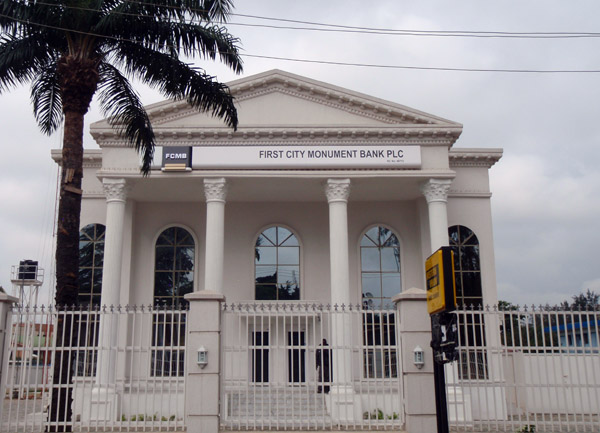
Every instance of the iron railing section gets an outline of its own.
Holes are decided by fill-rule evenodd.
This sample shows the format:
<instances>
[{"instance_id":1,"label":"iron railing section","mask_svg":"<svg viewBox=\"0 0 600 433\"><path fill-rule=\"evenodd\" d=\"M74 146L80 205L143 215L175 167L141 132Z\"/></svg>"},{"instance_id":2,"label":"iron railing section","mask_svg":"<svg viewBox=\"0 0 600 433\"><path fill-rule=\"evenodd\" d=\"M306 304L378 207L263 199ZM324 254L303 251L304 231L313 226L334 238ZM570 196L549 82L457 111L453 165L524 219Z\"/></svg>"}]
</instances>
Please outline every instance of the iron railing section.
<instances>
[{"instance_id":1,"label":"iron railing section","mask_svg":"<svg viewBox=\"0 0 600 433\"><path fill-rule=\"evenodd\" d=\"M333 306L302 302L295 303L265 302L223 304L222 402L221 407L222 428L233 430L260 429L286 430L291 429L400 429L403 424L403 398L400 373L401 369L397 330L397 313L393 310L365 310L361 305ZM338 404L342 397L353 404Z\"/></svg>"},{"instance_id":2,"label":"iron railing section","mask_svg":"<svg viewBox=\"0 0 600 433\"><path fill-rule=\"evenodd\" d=\"M187 313L185 309L159 309L151 306L102 308L90 311L75 309L58 311L51 307L29 307L15 306L12 311L11 337L8 353L8 374L5 384L0 431L13 433L18 432L62 431L69 429L75 431L184 431L185 326ZM66 363L70 378L54 377L54 367L58 358ZM69 404L57 403L58 390L65 390L70 397ZM68 343L68 347L57 347L56 340ZM63 416L50 416L53 409ZM68 419L68 409L72 407L72 417ZM59 320L70 325L58 326ZM60 339L56 332L63 332Z\"/></svg>"},{"instance_id":3,"label":"iron railing section","mask_svg":"<svg viewBox=\"0 0 600 433\"><path fill-rule=\"evenodd\" d=\"M600 432L600 311L576 311L545 307L502 310L495 308L457 310L459 329L459 360L446 367L448 406L451 427L457 431L477 431Z\"/></svg>"}]
</instances>

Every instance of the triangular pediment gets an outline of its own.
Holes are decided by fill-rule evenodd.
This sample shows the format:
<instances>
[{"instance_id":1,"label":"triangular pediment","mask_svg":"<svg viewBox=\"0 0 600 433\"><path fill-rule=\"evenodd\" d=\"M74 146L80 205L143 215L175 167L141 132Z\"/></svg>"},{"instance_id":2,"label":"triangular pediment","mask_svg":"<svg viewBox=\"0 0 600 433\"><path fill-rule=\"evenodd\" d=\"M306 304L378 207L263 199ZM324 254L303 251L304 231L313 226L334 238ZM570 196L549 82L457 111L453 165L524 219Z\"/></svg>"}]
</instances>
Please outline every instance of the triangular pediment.
<instances>
[{"instance_id":1,"label":"triangular pediment","mask_svg":"<svg viewBox=\"0 0 600 433\"><path fill-rule=\"evenodd\" d=\"M352 134L399 135L421 135L446 136L452 143L461 133L463 125L415 109L329 84L279 70L272 70L227 83L235 99L238 112L239 126L235 135L256 136L272 133L284 136L309 134L344 135L353 130ZM168 136L184 134L204 137L212 135L232 134L222 120L193 109L184 101L164 101L146 107L159 140ZM105 135L110 129L108 122L105 120L92 124L91 131L95 138Z\"/></svg>"}]
</instances>

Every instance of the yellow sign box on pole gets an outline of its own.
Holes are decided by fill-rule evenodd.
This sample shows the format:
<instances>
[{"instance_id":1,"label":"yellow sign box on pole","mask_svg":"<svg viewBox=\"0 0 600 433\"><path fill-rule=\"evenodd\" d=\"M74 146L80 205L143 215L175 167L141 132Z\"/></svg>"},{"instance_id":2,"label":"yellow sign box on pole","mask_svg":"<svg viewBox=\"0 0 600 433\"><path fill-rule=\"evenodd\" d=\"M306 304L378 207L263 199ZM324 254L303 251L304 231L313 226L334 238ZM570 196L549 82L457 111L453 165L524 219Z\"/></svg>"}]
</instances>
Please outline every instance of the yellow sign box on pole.
<instances>
[{"instance_id":1,"label":"yellow sign box on pole","mask_svg":"<svg viewBox=\"0 0 600 433\"><path fill-rule=\"evenodd\" d=\"M429 256L425 263L427 291L427 305L429 314L433 314L445 311L452 311L456 309L455 279L454 276L454 253L450 247L442 247Z\"/></svg>"}]
</instances>

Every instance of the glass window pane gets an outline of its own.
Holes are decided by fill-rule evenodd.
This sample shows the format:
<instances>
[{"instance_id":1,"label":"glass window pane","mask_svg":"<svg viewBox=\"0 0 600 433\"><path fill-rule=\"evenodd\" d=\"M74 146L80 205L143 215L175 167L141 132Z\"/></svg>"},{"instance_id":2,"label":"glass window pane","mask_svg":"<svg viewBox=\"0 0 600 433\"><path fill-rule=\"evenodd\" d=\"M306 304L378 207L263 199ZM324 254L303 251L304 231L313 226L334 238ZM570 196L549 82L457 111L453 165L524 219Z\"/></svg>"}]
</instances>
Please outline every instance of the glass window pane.
<instances>
[{"instance_id":1,"label":"glass window pane","mask_svg":"<svg viewBox=\"0 0 600 433\"><path fill-rule=\"evenodd\" d=\"M277 267L273 265L269 266L256 266L256 284L263 283L277 283Z\"/></svg>"},{"instance_id":2,"label":"glass window pane","mask_svg":"<svg viewBox=\"0 0 600 433\"><path fill-rule=\"evenodd\" d=\"M387 241L391 234L391 232L388 228L382 227L378 227L378 233L379 231L378 240L378 245L382 246L386 245Z\"/></svg>"},{"instance_id":3,"label":"glass window pane","mask_svg":"<svg viewBox=\"0 0 600 433\"><path fill-rule=\"evenodd\" d=\"M105 226L101 224L95 224L95 233L96 231L95 238L97 240L102 240L104 239L105 231Z\"/></svg>"},{"instance_id":4,"label":"glass window pane","mask_svg":"<svg viewBox=\"0 0 600 433\"><path fill-rule=\"evenodd\" d=\"M377 310L382 308L383 303L381 298L377 298L363 297L363 307L367 309L373 310Z\"/></svg>"},{"instance_id":5,"label":"glass window pane","mask_svg":"<svg viewBox=\"0 0 600 433\"><path fill-rule=\"evenodd\" d=\"M390 235L382 246L389 247L399 247L400 245L397 237L392 233Z\"/></svg>"},{"instance_id":6,"label":"glass window pane","mask_svg":"<svg viewBox=\"0 0 600 433\"><path fill-rule=\"evenodd\" d=\"M79 283L79 293L91 293L92 276L93 270L90 268L79 268L79 275L78 279Z\"/></svg>"},{"instance_id":7,"label":"glass window pane","mask_svg":"<svg viewBox=\"0 0 600 433\"><path fill-rule=\"evenodd\" d=\"M193 291L193 272L176 272L177 283L177 287L176 296L183 297L184 295Z\"/></svg>"},{"instance_id":8,"label":"glass window pane","mask_svg":"<svg viewBox=\"0 0 600 433\"><path fill-rule=\"evenodd\" d=\"M289 284L287 285L297 285L299 282L299 266L278 266L277 281L281 285Z\"/></svg>"},{"instance_id":9,"label":"glass window pane","mask_svg":"<svg viewBox=\"0 0 600 433\"><path fill-rule=\"evenodd\" d=\"M453 226L449 228L449 237L450 245L457 245L459 242L458 226Z\"/></svg>"},{"instance_id":10,"label":"glass window pane","mask_svg":"<svg viewBox=\"0 0 600 433\"><path fill-rule=\"evenodd\" d=\"M281 241L281 246L299 246L299 243L295 235L293 235L290 231L290 235L286 238L283 239L283 241ZM280 234L280 241L281 239L281 232Z\"/></svg>"},{"instance_id":11,"label":"glass window pane","mask_svg":"<svg viewBox=\"0 0 600 433\"><path fill-rule=\"evenodd\" d=\"M156 251L155 268L157 270L173 270L174 266L174 251L173 247L167 246L157 246L155 250Z\"/></svg>"},{"instance_id":12,"label":"glass window pane","mask_svg":"<svg viewBox=\"0 0 600 433\"><path fill-rule=\"evenodd\" d=\"M194 242L192 237L188 231L187 233L187 230L177 227L176 230L176 244L179 246L194 246Z\"/></svg>"},{"instance_id":13,"label":"glass window pane","mask_svg":"<svg viewBox=\"0 0 600 433\"><path fill-rule=\"evenodd\" d=\"M105 242L101 241L95 243L94 260L94 266L97 267L102 267L103 265L104 247L104 243Z\"/></svg>"},{"instance_id":14,"label":"glass window pane","mask_svg":"<svg viewBox=\"0 0 600 433\"><path fill-rule=\"evenodd\" d=\"M378 230L377 226L372 228L367 231L367 232L363 237L361 241L361 246L377 246Z\"/></svg>"},{"instance_id":15,"label":"glass window pane","mask_svg":"<svg viewBox=\"0 0 600 433\"><path fill-rule=\"evenodd\" d=\"M271 227L267 229L261 234L272 244L277 246L277 228L275 227Z\"/></svg>"},{"instance_id":16,"label":"glass window pane","mask_svg":"<svg viewBox=\"0 0 600 433\"><path fill-rule=\"evenodd\" d=\"M190 271L193 270L194 264L194 247L178 247L176 250L176 270Z\"/></svg>"},{"instance_id":17,"label":"glass window pane","mask_svg":"<svg viewBox=\"0 0 600 433\"><path fill-rule=\"evenodd\" d=\"M385 298L390 298L400 293L401 291L401 280L400 273L381 273L382 283L382 296Z\"/></svg>"},{"instance_id":18,"label":"glass window pane","mask_svg":"<svg viewBox=\"0 0 600 433\"><path fill-rule=\"evenodd\" d=\"M390 248L381 248L381 270L384 272L400 272L400 250L396 247L392 247Z\"/></svg>"},{"instance_id":19,"label":"glass window pane","mask_svg":"<svg viewBox=\"0 0 600 433\"><path fill-rule=\"evenodd\" d=\"M298 284L286 284L284 285L278 285L278 300L300 300L300 292Z\"/></svg>"},{"instance_id":20,"label":"glass window pane","mask_svg":"<svg viewBox=\"0 0 600 433\"><path fill-rule=\"evenodd\" d=\"M479 260L479 246L464 246L460 248L461 258L460 256L462 270L471 271L477 271L480 269Z\"/></svg>"},{"instance_id":21,"label":"glass window pane","mask_svg":"<svg viewBox=\"0 0 600 433\"><path fill-rule=\"evenodd\" d=\"M255 300L277 300L277 288L276 284L256 284L255 289Z\"/></svg>"},{"instance_id":22,"label":"glass window pane","mask_svg":"<svg viewBox=\"0 0 600 433\"><path fill-rule=\"evenodd\" d=\"M468 228L464 226L459 226L459 239L461 244L473 244L474 240L474 233Z\"/></svg>"},{"instance_id":23,"label":"glass window pane","mask_svg":"<svg viewBox=\"0 0 600 433\"><path fill-rule=\"evenodd\" d=\"M80 240L91 240L95 239L95 226L93 223L82 228L80 232Z\"/></svg>"},{"instance_id":24,"label":"glass window pane","mask_svg":"<svg viewBox=\"0 0 600 433\"><path fill-rule=\"evenodd\" d=\"M379 263L380 258L379 249L377 248L361 247L361 261L362 271L380 271L380 261Z\"/></svg>"},{"instance_id":25,"label":"glass window pane","mask_svg":"<svg viewBox=\"0 0 600 433\"><path fill-rule=\"evenodd\" d=\"M291 264L295 265L299 264L299 247L280 247L276 250L278 250L278 264Z\"/></svg>"},{"instance_id":26,"label":"glass window pane","mask_svg":"<svg viewBox=\"0 0 600 433\"><path fill-rule=\"evenodd\" d=\"M173 296L174 294L173 288L174 290L173 272L155 272L155 284L154 297L160 297Z\"/></svg>"},{"instance_id":27,"label":"glass window pane","mask_svg":"<svg viewBox=\"0 0 600 433\"><path fill-rule=\"evenodd\" d=\"M292 233L287 229L283 227L277 227L277 244L278 246L282 244Z\"/></svg>"},{"instance_id":28,"label":"glass window pane","mask_svg":"<svg viewBox=\"0 0 600 433\"><path fill-rule=\"evenodd\" d=\"M102 269L94 269L93 274L93 285L92 290L93 288L93 293L97 294L101 294L102 282Z\"/></svg>"},{"instance_id":29,"label":"glass window pane","mask_svg":"<svg viewBox=\"0 0 600 433\"><path fill-rule=\"evenodd\" d=\"M93 242L85 242L79 241L79 267L93 267L93 260L94 246Z\"/></svg>"},{"instance_id":30,"label":"glass window pane","mask_svg":"<svg viewBox=\"0 0 600 433\"><path fill-rule=\"evenodd\" d=\"M462 288L463 296L468 297L482 297L481 280L479 272L462 272L462 282L463 286Z\"/></svg>"},{"instance_id":31,"label":"glass window pane","mask_svg":"<svg viewBox=\"0 0 600 433\"><path fill-rule=\"evenodd\" d=\"M171 227L163 231L159 237L156 243L156 245L174 245L175 241L175 227Z\"/></svg>"},{"instance_id":32,"label":"glass window pane","mask_svg":"<svg viewBox=\"0 0 600 433\"><path fill-rule=\"evenodd\" d=\"M275 247L255 247L255 263L260 264L270 264L275 265L277 262L276 258L276 254L277 248Z\"/></svg>"},{"instance_id":33,"label":"glass window pane","mask_svg":"<svg viewBox=\"0 0 600 433\"><path fill-rule=\"evenodd\" d=\"M258 236L255 246L272 246L274 245L273 242L272 242L262 234Z\"/></svg>"},{"instance_id":34,"label":"glass window pane","mask_svg":"<svg viewBox=\"0 0 600 433\"><path fill-rule=\"evenodd\" d=\"M362 292L364 297L370 297L368 298L377 297L381 297L381 273L362 273Z\"/></svg>"}]
</instances>

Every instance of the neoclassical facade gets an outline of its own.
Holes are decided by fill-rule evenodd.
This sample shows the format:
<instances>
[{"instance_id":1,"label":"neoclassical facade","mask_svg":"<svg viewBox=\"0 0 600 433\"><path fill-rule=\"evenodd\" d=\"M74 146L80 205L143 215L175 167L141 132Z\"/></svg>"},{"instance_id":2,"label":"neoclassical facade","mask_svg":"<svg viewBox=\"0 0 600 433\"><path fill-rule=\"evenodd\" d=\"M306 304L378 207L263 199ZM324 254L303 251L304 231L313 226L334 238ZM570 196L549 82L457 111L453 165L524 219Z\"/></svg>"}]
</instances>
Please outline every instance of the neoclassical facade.
<instances>
[{"instance_id":1,"label":"neoclassical facade","mask_svg":"<svg viewBox=\"0 0 600 433\"><path fill-rule=\"evenodd\" d=\"M274 70L229 83L237 102L240 124L237 132L226 127L218 120L190 109L185 102L166 101L147 107L159 142L151 175L141 176L138 156L104 120L93 124L90 131L101 149L86 151L81 225L105 228L102 245L105 260L83 276L97 276L94 289L87 287L87 301L108 305L174 302L189 291L209 290L223 293L231 301L300 300L339 304L374 301L376 306L384 306L394 293L410 287L424 287L424 259L439 246L451 244L462 253L457 269L464 278L457 294L459 302L493 304L497 300L488 170L502 155L501 149L461 149L454 146L462 131L462 125L414 109L285 72ZM397 262L375 257L364 245L363 236L375 227L394 236ZM174 170L163 163L183 148L191 148L190 161ZM271 228L293 234L293 247L261 235ZM175 230L187 239L185 245L160 246L160 237ZM471 238L470 245L458 238L459 229ZM170 247L174 257L161 256Z\"/></svg>"}]
</instances>

